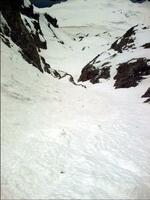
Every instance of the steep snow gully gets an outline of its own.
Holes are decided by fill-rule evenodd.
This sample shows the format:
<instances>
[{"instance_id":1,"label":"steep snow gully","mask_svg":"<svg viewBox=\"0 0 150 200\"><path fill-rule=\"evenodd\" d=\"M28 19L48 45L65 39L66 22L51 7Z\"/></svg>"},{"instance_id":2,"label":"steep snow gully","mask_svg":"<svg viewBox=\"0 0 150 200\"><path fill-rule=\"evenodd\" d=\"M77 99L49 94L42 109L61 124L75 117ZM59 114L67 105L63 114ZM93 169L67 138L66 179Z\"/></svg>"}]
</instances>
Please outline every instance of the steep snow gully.
<instances>
[{"instance_id":1,"label":"steep snow gully","mask_svg":"<svg viewBox=\"0 0 150 200\"><path fill-rule=\"evenodd\" d=\"M40 199L38 200L52 199L150 199L150 132L149 128L150 110L149 104L150 92L150 11L150 4L148 0L136 5L130 1L117 0L113 1L87 0L68 0L48 8L38 8L31 5L30 1L24 0L18 7L14 6L15 1L5 0L5 5L2 9L0 34L2 39L1 46L1 117L1 176L1 194L3 200ZM81 82L86 88L76 86L77 80ZM16 14L12 16L12 5ZM70 84L67 78L75 84Z\"/></svg>"}]
</instances>

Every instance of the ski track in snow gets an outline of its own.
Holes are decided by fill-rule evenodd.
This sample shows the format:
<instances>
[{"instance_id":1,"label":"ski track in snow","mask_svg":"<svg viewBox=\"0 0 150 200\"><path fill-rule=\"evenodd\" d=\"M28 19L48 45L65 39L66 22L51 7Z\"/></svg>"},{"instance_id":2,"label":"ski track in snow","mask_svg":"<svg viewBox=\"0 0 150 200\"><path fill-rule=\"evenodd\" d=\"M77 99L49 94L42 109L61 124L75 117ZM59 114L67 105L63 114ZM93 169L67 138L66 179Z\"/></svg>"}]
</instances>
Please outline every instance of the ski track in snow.
<instances>
[{"instance_id":1,"label":"ski track in snow","mask_svg":"<svg viewBox=\"0 0 150 200\"><path fill-rule=\"evenodd\" d=\"M17 51L19 49L14 45L14 49L10 49L2 44L2 136L2 198L5 199L150 199L150 133L149 128L150 110L148 104L143 104L143 99L140 98L147 88L149 83L149 79L144 79L140 85L135 88L113 90L112 81L104 81L99 84L93 85L86 83L87 89L70 84L67 80L58 81L47 74L42 74L22 59ZM93 0L92 7L89 0L85 1L79 0L75 1L71 0L54 6L48 9L41 9L40 12L46 11L58 18L61 29L54 29L58 37L65 41L65 45L58 44L52 37L42 15L40 18L45 39L48 41L48 51L43 50L42 53L53 67L69 72L77 79L79 75L81 68L98 53L107 49L107 43L114 41L115 37L121 34L137 22L137 18L142 23L147 23L150 16L148 13L149 6L148 2L144 4L137 5L129 3L124 3L120 0L116 0L116 3L111 3L107 0L99 4L99 0ZM91 35L78 42L78 33L83 35L88 32ZM107 7L114 14L109 16L104 20L100 19L108 12ZM94 13L90 19L88 17L95 7L98 8ZM80 50L85 46L90 48L85 51ZM96 33L103 36L94 38ZM99 9L103 12L97 15ZM110 36L104 31L108 31L112 36ZM77 41L71 40L74 36ZM89 7L85 7L86 2ZM126 21L125 15L129 20ZM109 20L109 24L105 25Z\"/></svg>"}]
</instances>

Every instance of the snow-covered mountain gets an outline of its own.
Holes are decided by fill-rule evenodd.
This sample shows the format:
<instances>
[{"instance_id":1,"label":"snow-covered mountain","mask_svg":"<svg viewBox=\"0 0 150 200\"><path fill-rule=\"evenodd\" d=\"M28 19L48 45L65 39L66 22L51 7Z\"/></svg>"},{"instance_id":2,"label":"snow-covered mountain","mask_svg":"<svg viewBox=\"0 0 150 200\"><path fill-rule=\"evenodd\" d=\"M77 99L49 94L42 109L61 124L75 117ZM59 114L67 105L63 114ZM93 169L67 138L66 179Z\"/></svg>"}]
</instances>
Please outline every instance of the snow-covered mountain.
<instances>
[{"instance_id":1,"label":"snow-covered mountain","mask_svg":"<svg viewBox=\"0 0 150 200\"><path fill-rule=\"evenodd\" d=\"M112 2L108 0L101 1L97 0L71 0L65 1L60 4L56 4L49 8L36 8L27 0L5 0L2 5L1 14L1 27L0 32L2 41L1 46L1 89L2 93L1 100L2 119L1 123L2 157L2 199L108 199L150 199L150 150L149 145L150 139L149 124L150 114L149 103L142 103L149 101L150 95L150 46L150 4L148 0L140 4L136 4L129 1L116 0Z\"/></svg>"}]
</instances>

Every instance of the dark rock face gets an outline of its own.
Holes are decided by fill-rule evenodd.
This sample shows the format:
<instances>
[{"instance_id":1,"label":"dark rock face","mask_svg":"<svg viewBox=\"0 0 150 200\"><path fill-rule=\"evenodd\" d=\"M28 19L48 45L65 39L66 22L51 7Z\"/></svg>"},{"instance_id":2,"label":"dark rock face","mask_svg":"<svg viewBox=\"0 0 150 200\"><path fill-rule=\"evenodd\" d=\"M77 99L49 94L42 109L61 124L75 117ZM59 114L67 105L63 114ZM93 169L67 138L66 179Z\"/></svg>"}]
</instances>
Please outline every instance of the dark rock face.
<instances>
[{"instance_id":1,"label":"dark rock face","mask_svg":"<svg viewBox=\"0 0 150 200\"><path fill-rule=\"evenodd\" d=\"M99 83L99 80L102 79L109 79L110 77L110 66L106 67L102 67L104 68L100 69L99 74L89 81L92 83L95 84L95 83Z\"/></svg>"},{"instance_id":2,"label":"dark rock face","mask_svg":"<svg viewBox=\"0 0 150 200\"><path fill-rule=\"evenodd\" d=\"M32 21L33 27L34 25L35 32L33 32L30 25L26 19L24 21L27 28L28 26L31 31L30 33L32 36L38 49L39 52L41 48L42 49L47 49L47 44L45 39L45 42L43 36L44 38L44 36L41 29L39 21L39 19L37 20ZM41 41L40 36L43 38L43 41Z\"/></svg>"},{"instance_id":3,"label":"dark rock face","mask_svg":"<svg viewBox=\"0 0 150 200\"><path fill-rule=\"evenodd\" d=\"M150 75L150 65L147 64L149 60L148 60L145 58L136 58L138 59L133 59L125 63L121 63L118 68L116 76L113 78L116 80L114 85L116 89L117 88L126 88L133 87L137 86L139 81L143 79L143 76Z\"/></svg>"},{"instance_id":4,"label":"dark rock face","mask_svg":"<svg viewBox=\"0 0 150 200\"><path fill-rule=\"evenodd\" d=\"M145 94L141 96L144 98L150 97L150 86L145 93Z\"/></svg>"},{"instance_id":5,"label":"dark rock face","mask_svg":"<svg viewBox=\"0 0 150 200\"><path fill-rule=\"evenodd\" d=\"M142 94L142 98L149 98L144 101L146 103L150 103L150 89L149 87L143 96Z\"/></svg>"},{"instance_id":6,"label":"dark rock face","mask_svg":"<svg viewBox=\"0 0 150 200\"><path fill-rule=\"evenodd\" d=\"M19 11L20 11L21 7L23 4L23 0L16 0L12 1L8 0L2 0L0 4L1 10L1 11L7 8L7 6L10 6L13 10L14 12Z\"/></svg>"},{"instance_id":7,"label":"dark rock face","mask_svg":"<svg viewBox=\"0 0 150 200\"><path fill-rule=\"evenodd\" d=\"M52 24L55 28L58 28L57 19L52 17L46 13L44 15L48 22L48 23Z\"/></svg>"},{"instance_id":8,"label":"dark rock face","mask_svg":"<svg viewBox=\"0 0 150 200\"><path fill-rule=\"evenodd\" d=\"M20 11L22 4L23 6L22 1L16 0L10 1L12 0L6 0L3 4L2 10L2 14L5 19L10 27L9 34L10 37L15 44L20 47L21 51L20 52L25 60L30 63L34 65L36 67L42 72L43 72L40 61L40 57L38 53L34 38L32 37L27 29L24 24L21 18Z\"/></svg>"},{"instance_id":9,"label":"dark rock face","mask_svg":"<svg viewBox=\"0 0 150 200\"><path fill-rule=\"evenodd\" d=\"M87 64L83 69L81 73L81 75L78 80L78 82L82 81L83 82L89 80L93 80L97 75L98 77L99 71L99 69L96 69L93 65L89 64Z\"/></svg>"},{"instance_id":10,"label":"dark rock face","mask_svg":"<svg viewBox=\"0 0 150 200\"><path fill-rule=\"evenodd\" d=\"M47 63L43 57L41 57L42 62L44 66L44 71L47 72L47 73L52 75L53 77L58 78L59 78L60 80L61 76L56 70L52 69L48 63Z\"/></svg>"},{"instance_id":11,"label":"dark rock face","mask_svg":"<svg viewBox=\"0 0 150 200\"><path fill-rule=\"evenodd\" d=\"M94 67L94 65L90 64L90 63L85 66L82 70L81 75L78 80L78 82L82 81L82 82L90 80L91 83L96 84L94 83L99 83L99 80L103 78L103 79L107 79L110 78L110 67L112 66L108 65L111 63L108 62L106 63L104 63L101 67L101 69Z\"/></svg>"},{"instance_id":12,"label":"dark rock face","mask_svg":"<svg viewBox=\"0 0 150 200\"><path fill-rule=\"evenodd\" d=\"M29 17L30 18L32 18L36 20L39 20L39 14L38 13L34 13L33 9L33 5L32 4L28 7L25 7L21 6L20 8L20 12L25 15Z\"/></svg>"},{"instance_id":13,"label":"dark rock face","mask_svg":"<svg viewBox=\"0 0 150 200\"><path fill-rule=\"evenodd\" d=\"M147 0L129 0L132 1L134 3L142 3L146 1Z\"/></svg>"},{"instance_id":14,"label":"dark rock face","mask_svg":"<svg viewBox=\"0 0 150 200\"><path fill-rule=\"evenodd\" d=\"M34 39L35 43L38 48L39 52L41 47L42 50L43 49L47 49L47 45L46 41L42 41L40 40L40 36L39 35L43 36L43 35L42 31L40 27L39 20L35 21L32 22L36 31L35 35L33 32L31 32Z\"/></svg>"},{"instance_id":15,"label":"dark rock face","mask_svg":"<svg viewBox=\"0 0 150 200\"><path fill-rule=\"evenodd\" d=\"M143 102L145 103L150 103L150 98L148 98L148 99Z\"/></svg>"},{"instance_id":16,"label":"dark rock face","mask_svg":"<svg viewBox=\"0 0 150 200\"><path fill-rule=\"evenodd\" d=\"M146 48L144 49L150 48L150 43L147 43L142 46L142 47Z\"/></svg>"},{"instance_id":17,"label":"dark rock face","mask_svg":"<svg viewBox=\"0 0 150 200\"><path fill-rule=\"evenodd\" d=\"M0 33L2 41L9 47L11 47L11 45L9 39L8 40L10 30L5 24L1 24L0 29Z\"/></svg>"},{"instance_id":18,"label":"dark rock face","mask_svg":"<svg viewBox=\"0 0 150 200\"><path fill-rule=\"evenodd\" d=\"M135 26L131 28L122 36L122 37L118 39L111 45L111 49L113 49L118 52L121 53L124 51L122 50L127 50L129 48L134 48L134 42L135 28L137 26Z\"/></svg>"}]
</instances>

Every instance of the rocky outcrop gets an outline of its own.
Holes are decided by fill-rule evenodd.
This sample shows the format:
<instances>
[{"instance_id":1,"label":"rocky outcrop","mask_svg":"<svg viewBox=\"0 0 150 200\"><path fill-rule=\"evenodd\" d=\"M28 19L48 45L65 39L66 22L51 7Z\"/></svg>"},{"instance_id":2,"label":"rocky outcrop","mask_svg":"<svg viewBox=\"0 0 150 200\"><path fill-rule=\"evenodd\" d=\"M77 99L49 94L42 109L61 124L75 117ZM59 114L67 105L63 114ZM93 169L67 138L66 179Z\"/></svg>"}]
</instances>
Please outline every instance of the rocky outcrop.
<instances>
[{"instance_id":1,"label":"rocky outcrop","mask_svg":"<svg viewBox=\"0 0 150 200\"><path fill-rule=\"evenodd\" d=\"M68 78L69 81L73 84L77 86L80 86L85 88L87 87L81 84L76 83L72 75L68 73L61 70L56 70L51 68L49 64L47 63L43 57L41 57L42 62L44 67L43 68L46 73L50 74L55 78L61 79Z\"/></svg>"},{"instance_id":2,"label":"rocky outcrop","mask_svg":"<svg viewBox=\"0 0 150 200\"><path fill-rule=\"evenodd\" d=\"M142 98L148 98L144 101L145 103L149 102L150 104L150 89L149 87L143 96L142 94Z\"/></svg>"},{"instance_id":3,"label":"rocky outcrop","mask_svg":"<svg viewBox=\"0 0 150 200\"><path fill-rule=\"evenodd\" d=\"M9 0L5 0L5 2L1 5L3 5L2 10L2 14L7 23L9 28L7 29L8 31L7 35L8 35L15 44L20 47L20 52L25 60L30 63L34 65L36 67L42 72L43 72L40 61L40 56L39 56L35 40L30 34L28 30L24 24L21 17L20 10L22 10L23 2L24 1L15 0L13 1ZM6 30L6 26L5 24L5 31ZM4 33L5 35L6 31Z\"/></svg>"},{"instance_id":4,"label":"rocky outcrop","mask_svg":"<svg viewBox=\"0 0 150 200\"><path fill-rule=\"evenodd\" d=\"M11 47L10 40L9 42L9 37L10 29L9 28L6 24L2 23L2 18L3 18L1 15L1 21L0 32L1 40L9 47Z\"/></svg>"},{"instance_id":5,"label":"rocky outcrop","mask_svg":"<svg viewBox=\"0 0 150 200\"><path fill-rule=\"evenodd\" d=\"M150 86L145 93L146 94L142 95L143 98L147 98L150 97Z\"/></svg>"},{"instance_id":6,"label":"rocky outcrop","mask_svg":"<svg viewBox=\"0 0 150 200\"><path fill-rule=\"evenodd\" d=\"M36 20L39 20L39 14L34 12L33 5L31 3L27 6L24 6L24 4L22 0L20 1L22 1L19 11L20 9L21 14L23 14L29 17L30 18L32 18Z\"/></svg>"},{"instance_id":7,"label":"rocky outcrop","mask_svg":"<svg viewBox=\"0 0 150 200\"><path fill-rule=\"evenodd\" d=\"M49 14L45 13L44 15L49 24L48 23L49 27L51 23L55 28L58 28L59 27L57 23L57 19L50 16Z\"/></svg>"},{"instance_id":8,"label":"rocky outcrop","mask_svg":"<svg viewBox=\"0 0 150 200\"><path fill-rule=\"evenodd\" d=\"M137 86L139 81L141 81L144 77L142 76L150 75L150 65L148 65L148 60L145 58L136 58L138 59L133 59L127 62L119 64L119 67L117 69L117 73L115 77L113 78L116 80L114 85L116 89L117 88L126 88L133 87Z\"/></svg>"},{"instance_id":9,"label":"rocky outcrop","mask_svg":"<svg viewBox=\"0 0 150 200\"><path fill-rule=\"evenodd\" d=\"M147 0L129 0L132 1L134 3L142 3L146 1ZM148 0L148 1L149 1L150 0Z\"/></svg>"},{"instance_id":10,"label":"rocky outcrop","mask_svg":"<svg viewBox=\"0 0 150 200\"><path fill-rule=\"evenodd\" d=\"M93 66L94 65L88 64L82 69L81 75L78 80L78 82L82 81L83 82L89 80L91 81L92 80L97 76L98 76L99 72L99 69L97 69Z\"/></svg>"},{"instance_id":11,"label":"rocky outcrop","mask_svg":"<svg viewBox=\"0 0 150 200\"><path fill-rule=\"evenodd\" d=\"M103 79L107 79L110 78L110 67L109 65L108 67L109 63L105 63L103 64L101 69L99 69L95 67L91 64L87 64L83 69L81 73L81 75L78 80L78 82L82 81L82 82L90 80L91 83L96 84L94 83L99 83L99 80L103 78Z\"/></svg>"},{"instance_id":12,"label":"rocky outcrop","mask_svg":"<svg viewBox=\"0 0 150 200\"><path fill-rule=\"evenodd\" d=\"M98 64L97 60L100 56L102 54L99 54L85 66L83 68L81 72L81 74L78 80L78 82L84 82L89 80L92 84L98 83L100 78L109 78L110 76L109 72L110 66L108 66L106 65L110 63L105 63L100 67L102 68L97 68L95 65L97 62Z\"/></svg>"},{"instance_id":13,"label":"rocky outcrop","mask_svg":"<svg viewBox=\"0 0 150 200\"><path fill-rule=\"evenodd\" d=\"M122 50L126 50L130 48L134 48L134 42L135 36L134 38L135 34L135 29L137 26L137 25L133 27L128 30L122 37L118 39L111 45L111 49L113 49L118 52L121 53L124 51Z\"/></svg>"},{"instance_id":14,"label":"rocky outcrop","mask_svg":"<svg viewBox=\"0 0 150 200\"><path fill-rule=\"evenodd\" d=\"M47 72L47 73L52 75L54 78L58 78L59 80L61 77L61 75L57 72L59 71L55 71L57 70L51 68L49 64L47 63L43 57L41 57L42 62L44 66L45 67L43 67L45 72Z\"/></svg>"},{"instance_id":15,"label":"rocky outcrop","mask_svg":"<svg viewBox=\"0 0 150 200\"><path fill-rule=\"evenodd\" d=\"M143 45L141 46L146 49L149 48L150 48L150 43L146 43Z\"/></svg>"},{"instance_id":16,"label":"rocky outcrop","mask_svg":"<svg viewBox=\"0 0 150 200\"><path fill-rule=\"evenodd\" d=\"M41 47L41 49L47 49L47 44L46 40L42 41L41 42L40 36L43 37L43 34L41 28L40 29L39 19L36 21L34 21L32 22L36 31L34 32L36 33L31 32L32 35L34 39L35 43L38 48L39 52Z\"/></svg>"}]
</instances>

